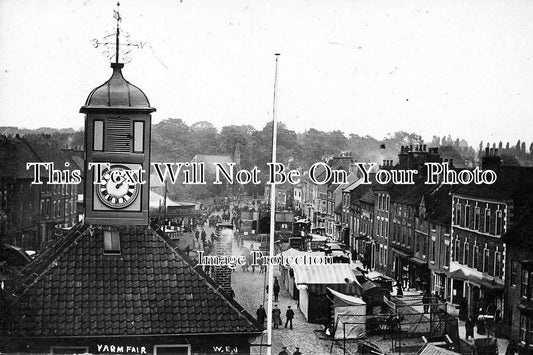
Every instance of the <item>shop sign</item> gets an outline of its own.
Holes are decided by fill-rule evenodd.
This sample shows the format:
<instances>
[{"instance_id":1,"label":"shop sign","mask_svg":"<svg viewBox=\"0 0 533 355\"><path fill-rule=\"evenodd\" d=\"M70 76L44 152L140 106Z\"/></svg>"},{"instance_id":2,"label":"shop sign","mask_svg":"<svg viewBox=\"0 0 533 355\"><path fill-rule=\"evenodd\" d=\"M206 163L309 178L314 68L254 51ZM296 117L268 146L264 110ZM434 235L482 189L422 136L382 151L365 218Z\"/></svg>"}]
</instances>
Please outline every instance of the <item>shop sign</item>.
<instances>
[{"instance_id":1,"label":"shop sign","mask_svg":"<svg viewBox=\"0 0 533 355\"><path fill-rule=\"evenodd\" d=\"M110 353L126 354L130 353L130 354L134 353L139 354L146 354L146 347L142 346L130 346L106 344L97 344L97 352Z\"/></svg>"},{"instance_id":2,"label":"shop sign","mask_svg":"<svg viewBox=\"0 0 533 355\"><path fill-rule=\"evenodd\" d=\"M238 347L236 346L232 346L226 345L228 346L213 346L213 353L230 354L238 354Z\"/></svg>"}]
</instances>

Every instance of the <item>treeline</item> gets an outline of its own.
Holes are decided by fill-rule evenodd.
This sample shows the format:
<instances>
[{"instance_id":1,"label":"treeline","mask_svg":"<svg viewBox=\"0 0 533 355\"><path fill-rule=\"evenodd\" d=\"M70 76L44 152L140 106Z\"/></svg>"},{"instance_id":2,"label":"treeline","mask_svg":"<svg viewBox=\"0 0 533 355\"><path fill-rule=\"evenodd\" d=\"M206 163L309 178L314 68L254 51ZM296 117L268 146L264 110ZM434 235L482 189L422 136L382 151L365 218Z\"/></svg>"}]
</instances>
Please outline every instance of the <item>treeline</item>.
<instances>
[{"instance_id":1,"label":"treeline","mask_svg":"<svg viewBox=\"0 0 533 355\"><path fill-rule=\"evenodd\" d=\"M443 155L454 159L457 163L476 159L477 153L466 141L448 136L440 138L435 136L431 142L424 142L421 135L400 131L379 139L366 135L348 134L337 130L326 132L311 128L303 132L296 132L287 128L285 124L278 123L277 161L292 169L297 168L305 169L328 156L334 156L344 152L350 152L356 161L381 163L384 159L397 161L397 155L401 146L423 144L434 147L439 146ZM203 121L188 125L182 119L168 118L152 126L152 162L189 162L196 154L213 155L234 155L237 148L240 152L242 167L248 169L256 166L264 170L267 163L271 161L272 131L272 123L267 124L259 130L250 125L236 125L224 126L220 131L211 123ZM83 131L44 129L35 130L19 130L13 127L0 127L0 134L14 135L19 134L29 137L45 137L54 141L61 147L76 147L83 146ZM193 187L177 184L171 187L170 195L179 200L195 199L207 197L220 193L220 186L214 186L208 189L197 189ZM251 194L262 194L263 186L246 186L238 193Z\"/></svg>"}]
</instances>

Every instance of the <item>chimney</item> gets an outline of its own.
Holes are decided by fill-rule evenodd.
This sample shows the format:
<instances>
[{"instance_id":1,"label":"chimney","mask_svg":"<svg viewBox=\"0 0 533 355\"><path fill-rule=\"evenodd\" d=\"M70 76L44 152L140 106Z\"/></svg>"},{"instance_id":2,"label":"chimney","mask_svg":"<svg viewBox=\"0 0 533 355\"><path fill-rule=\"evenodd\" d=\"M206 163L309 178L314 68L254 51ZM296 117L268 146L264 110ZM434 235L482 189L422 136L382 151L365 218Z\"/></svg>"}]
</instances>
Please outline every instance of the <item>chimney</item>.
<instances>
[{"instance_id":1,"label":"chimney","mask_svg":"<svg viewBox=\"0 0 533 355\"><path fill-rule=\"evenodd\" d=\"M501 165L501 160L498 154L498 150L487 147L486 149L485 147L485 156L482 157L481 162L481 169L486 170L484 169L495 170L499 170L499 169Z\"/></svg>"},{"instance_id":2,"label":"chimney","mask_svg":"<svg viewBox=\"0 0 533 355\"><path fill-rule=\"evenodd\" d=\"M234 236L233 230L228 228L220 229L217 226L216 234L215 255L220 256L218 257L232 255L232 247ZM227 294L231 296L232 294L231 278L232 270L227 266L214 266L213 274L213 278L222 288Z\"/></svg>"},{"instance_id":3,"label":"chimney","mask_svg":"<svg viewBox=\"0 0 533 355\"><path fill-rule=\"evenodd\" d=\"M401 146L401 149L399 154L398 155L399 161L399 165L400 169L405 169L407 168L408 160L408 147L406 146Z\"/></svg>"}]
</instances>

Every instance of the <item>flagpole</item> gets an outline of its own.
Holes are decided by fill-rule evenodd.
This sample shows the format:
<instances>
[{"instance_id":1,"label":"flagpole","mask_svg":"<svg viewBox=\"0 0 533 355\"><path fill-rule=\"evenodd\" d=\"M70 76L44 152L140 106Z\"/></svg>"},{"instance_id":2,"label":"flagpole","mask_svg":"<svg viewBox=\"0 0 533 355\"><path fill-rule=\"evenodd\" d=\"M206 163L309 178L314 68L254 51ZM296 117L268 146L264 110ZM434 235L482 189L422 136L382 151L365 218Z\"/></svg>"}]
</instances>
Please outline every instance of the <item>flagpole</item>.
<instances>
[{"instance_id":1,"label":"flagpole","mask_svg":"<svg viewBox=\"0 0 533 355\"><path fill-rule=\"evenodd\" d=\"M272 355L272 315L273 281L273 266L271 262L268 262L268 292L267 315L267 355ZM272 164L276 164L277 134L276 100L278 68L278 60L280 53L275 53L275 74L274 83L273 106L272 114L273 116L272 145ZM273 182L270 189L270 224L269 255L270 257L274 256L274 246L275 216L276 186Z\"/></svg>"}]
</instances>

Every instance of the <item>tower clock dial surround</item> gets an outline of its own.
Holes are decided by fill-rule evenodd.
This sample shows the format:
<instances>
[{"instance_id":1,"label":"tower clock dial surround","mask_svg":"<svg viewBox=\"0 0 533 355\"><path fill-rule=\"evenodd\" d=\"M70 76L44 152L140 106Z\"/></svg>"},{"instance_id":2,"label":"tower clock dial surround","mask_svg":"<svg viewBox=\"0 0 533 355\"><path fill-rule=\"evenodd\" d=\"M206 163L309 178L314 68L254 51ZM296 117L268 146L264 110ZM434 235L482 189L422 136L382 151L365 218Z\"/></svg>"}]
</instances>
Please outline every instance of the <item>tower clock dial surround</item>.
<instances>
[{"instance_id":1,"label":"tower clock dial surround","mask_svg":"<svg viewBox=\"0 0 533 355\"><path fill-rule=\"evenodd\" d=\"M130 181L124 175L124 171L129 170L129 168L123 165L115 164L116 165L111 165L109 169L105 169L102 173L103 184L99 185L96 190L99 200L108 207L115 209L121 209L130 206L138 197L140 188L140 184Z\"/></svg>"}]
</instances>

